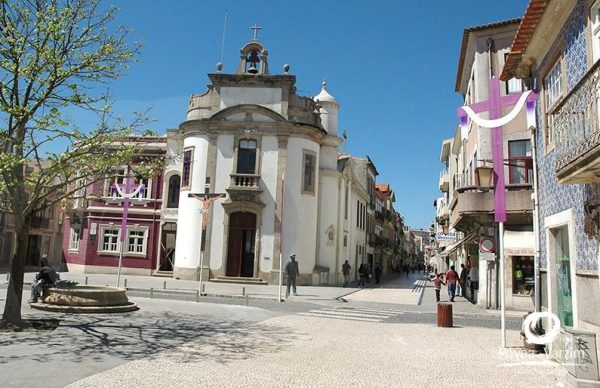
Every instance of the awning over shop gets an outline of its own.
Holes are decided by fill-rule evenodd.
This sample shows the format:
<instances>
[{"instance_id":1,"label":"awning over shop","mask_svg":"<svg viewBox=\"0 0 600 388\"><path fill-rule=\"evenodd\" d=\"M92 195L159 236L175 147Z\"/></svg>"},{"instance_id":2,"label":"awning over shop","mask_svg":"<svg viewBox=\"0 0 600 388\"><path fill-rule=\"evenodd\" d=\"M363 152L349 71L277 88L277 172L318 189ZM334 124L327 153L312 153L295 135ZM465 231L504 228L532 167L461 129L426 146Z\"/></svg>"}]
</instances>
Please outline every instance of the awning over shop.
<instances>
[{"instance_id":1,"label":"awning over shop","mask_svg":"<svg viewBox=\"0 0 600 388\"><path fill-rule=\"evenodd\" d=\"M510 231L506 230L504 234L504 249L505 255L520 256L534 256L534 235L532 231Z\"/></svg>"},{"instance_id":2,"label":"awning over shop","mask_svg":"<svg viewBox=\"0 0 600 388\"><path fill-rule=\"evenodd\" d=\"M477 231L474 231L466 236L462 239L449 246L447 246L445 250L443 252L439 253L439 256L443 257L447 257L448 256L458 249L461 245L470 241L476 237L477 235Z\"/></svg>"}]
</instances>

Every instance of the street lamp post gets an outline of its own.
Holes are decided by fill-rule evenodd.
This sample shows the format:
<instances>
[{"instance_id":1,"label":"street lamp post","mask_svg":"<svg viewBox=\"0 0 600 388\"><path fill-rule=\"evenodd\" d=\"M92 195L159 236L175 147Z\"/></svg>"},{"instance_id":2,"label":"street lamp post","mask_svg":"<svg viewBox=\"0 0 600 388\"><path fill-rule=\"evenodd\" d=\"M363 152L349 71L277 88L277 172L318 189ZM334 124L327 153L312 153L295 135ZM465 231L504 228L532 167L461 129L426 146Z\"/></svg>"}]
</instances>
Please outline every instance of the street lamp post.
<instances>
[{"instance_id":1,"label":"street lamp post","mask_svg":"<svg viewBox=\"0 0 600 388\"><path fill-rule=\"evenodd\" d=\"M506 347L505 310L504 237L504 222L506 222L506 206L504 172L503 126L515 119L525 105L527 105L527 128L535 127L534 103L538 96L534 91L529 91L501 96L499 79L492 77L489 82L489 100L476 103L469 106L458 107L457 113L461 122L461 134L464 139L468 133L468 117L481 127L486 128L491 128L492 134L492 151L493 171L495 179L494 186L494 217L499 226L499 249L498 256L500 271L500 291L502 347ZM501 117L503 107L513 106L512 110L506 115ZM488 112L490 119L481 119L477 113ZM483 166L478 168L477 172L482 173L486 172Z\"/></svg>"},{"instance_id":2,"label":"street lamp post","mask_svg":"<svg viewBox=\"0 0 600 388\"><path fill-rule=\"evenodd\" d=\"M125 243L125 239L129 206L130 202L130 199L138 195L145 188L144 184L140 184L135 187L128 181L125 184L124 191L118 183L114 183L112 186L112 190L113 198L116 198L115 192L124 199L123 204L123 214L120 235L120 243L118 267L116 288L120 286L120 279L122 267L123 251L123 247Z\"/></svg>"}]
</instances>

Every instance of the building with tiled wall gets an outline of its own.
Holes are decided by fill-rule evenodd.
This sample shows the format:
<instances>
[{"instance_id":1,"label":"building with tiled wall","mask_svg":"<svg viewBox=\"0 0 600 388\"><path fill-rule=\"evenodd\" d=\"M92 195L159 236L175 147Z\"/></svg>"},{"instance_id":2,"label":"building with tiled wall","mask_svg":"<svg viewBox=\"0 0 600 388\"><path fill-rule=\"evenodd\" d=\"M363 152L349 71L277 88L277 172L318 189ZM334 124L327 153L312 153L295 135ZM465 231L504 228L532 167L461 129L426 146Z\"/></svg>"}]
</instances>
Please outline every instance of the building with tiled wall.
<instances>
[{"instance_id":1,"label":"building with tiled wall","mask_svg":"<svg viewBox=\"0 0 600 388\"><path fill-rule=\"evenodd\" d=\"M600 126L597 93L599 87L600 25L598 14L600 3L586 0L556 1L531 0L513 44L502 74L503 78L519 77L525 79L539 91L537 109L536 152L539 187L539 246L541 282L541 308L557 314L561 322L561 331L568 327L595 332L597 345L600 334L600 284L598 276L598 220L599 198L598 194L599 172L597 165L600 160L599 141ZM564 346L564 337L560 336L553 345L559 349Z\"/></svg>"}]
</instances>

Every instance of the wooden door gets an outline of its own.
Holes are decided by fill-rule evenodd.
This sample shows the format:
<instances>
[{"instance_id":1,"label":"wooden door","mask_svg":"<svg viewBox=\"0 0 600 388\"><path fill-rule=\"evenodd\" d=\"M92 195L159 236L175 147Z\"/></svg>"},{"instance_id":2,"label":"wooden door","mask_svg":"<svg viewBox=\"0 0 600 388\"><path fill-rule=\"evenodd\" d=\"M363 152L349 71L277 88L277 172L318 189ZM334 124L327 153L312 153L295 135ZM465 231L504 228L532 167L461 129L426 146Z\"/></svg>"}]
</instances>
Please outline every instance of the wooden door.
<instances>
[{"instance_id":1,"label":"wooden door","mask_svg":"<svg viewBox=\"0 0 600 388\"><path fill-rule=\"evenodd\" d=\"M254 274L254 251L255 241L254 237L256 229L256 215L244 212L237 212L230 215L228 242L228 248L226 274L228 276L241 277L252 277Z\"/></svg>"}]
</instances>

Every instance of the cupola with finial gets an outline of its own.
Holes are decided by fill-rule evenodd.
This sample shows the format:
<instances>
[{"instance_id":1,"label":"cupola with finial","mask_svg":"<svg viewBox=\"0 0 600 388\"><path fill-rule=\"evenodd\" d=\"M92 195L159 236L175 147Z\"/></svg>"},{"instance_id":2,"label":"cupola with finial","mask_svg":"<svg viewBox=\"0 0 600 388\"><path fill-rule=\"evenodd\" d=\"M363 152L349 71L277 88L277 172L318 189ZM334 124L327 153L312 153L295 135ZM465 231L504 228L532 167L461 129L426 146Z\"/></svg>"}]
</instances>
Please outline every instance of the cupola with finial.
<instances>
[{"instance_id":1,"label":"cupola with finial","mask_svg":"<svg viewBox=\"0 0 600 388\"><path fill-rule=\"evenodd\" d=\"M322 125L329 135L337 136L339 103L327 90L327 83L324 79L322 83L322 88L319 94L312 98L318 105Z\"/></svg>"},{"instance_id":2,"label":"cupola with finial","mask_svg":"<svg viewBox=\"0 0 600 388\"><path fill-rule=\"evenodd\" d=\"M262 28L255 23L250 29L253 30L253 39L240 50L240 61L236 74L249 74L258 75L256 74L264 75L269 74L267 57L269 52L258 42L258 33Z\"/></svg>"}]
</instances>

